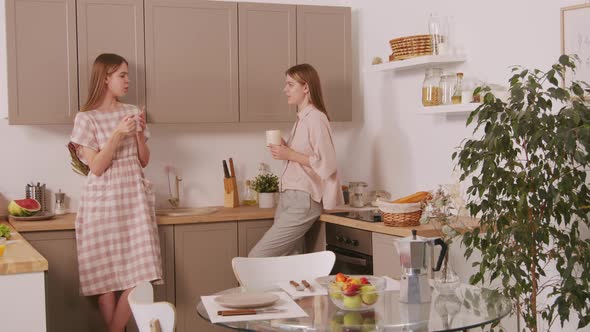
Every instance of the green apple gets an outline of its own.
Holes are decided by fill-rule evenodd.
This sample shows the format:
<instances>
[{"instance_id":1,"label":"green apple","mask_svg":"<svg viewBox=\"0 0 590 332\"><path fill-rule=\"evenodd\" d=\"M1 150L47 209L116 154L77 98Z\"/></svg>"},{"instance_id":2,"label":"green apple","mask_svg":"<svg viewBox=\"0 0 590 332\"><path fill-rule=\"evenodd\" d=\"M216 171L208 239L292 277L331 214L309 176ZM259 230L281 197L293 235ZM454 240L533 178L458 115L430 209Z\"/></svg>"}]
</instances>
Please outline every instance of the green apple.
<instances>
[{"instance_id":1,"label":"green apple","mask_svg":"<svg viewBox=\"0 0 590 332\"><path fill-rule=\"evenodd\" d=\"M371 305L377 302L378 298L378 294L377 294L375 286L371 285L363 285L360 290L362 302L368 305Z\"/></svg>"},{"instance_id":2,"label":"green apple","mask_svg":"<svg viewBox=\"0 0 590 332\"><path fill-rule=\"evenodd\" d=\"M376 331L376 322L374 318L364 318L361 331L363 332L367 332Z\"/></svg>"},{"instance_id":3,"label":"green apple","mask_svg":"<svg viewBox=\"0 0 590 332\"><path fill-rule=\"evenodd\" d=\"M343 320L343 325L346 326L361 326L364 320L360 312L348 312L344 315Z\"/></svg>"},{"instance_id":4,"label":"green apple","mask_svg":"<svg viewBox=\"0 0 590 332\"><path fill-rule=\"evenodd\" d=\"M350 296L344 296L343 299L343 305L345 308L352 309L357 309L361 307L362 303L361 296L357 294L358 295Z\"/></svg>"},{"instance_id":5,"label":"green apple","mask_svg":"<svg viewBox=\"0 0 590 332\"><path fill-rule=\"evenodd\" d=\"M333 284L330 284L328 292L330 297L333 299L337 300L341 300L343 296L341 290L341 289L337 284L331 283Z\"/></svg>"}]
</instances>

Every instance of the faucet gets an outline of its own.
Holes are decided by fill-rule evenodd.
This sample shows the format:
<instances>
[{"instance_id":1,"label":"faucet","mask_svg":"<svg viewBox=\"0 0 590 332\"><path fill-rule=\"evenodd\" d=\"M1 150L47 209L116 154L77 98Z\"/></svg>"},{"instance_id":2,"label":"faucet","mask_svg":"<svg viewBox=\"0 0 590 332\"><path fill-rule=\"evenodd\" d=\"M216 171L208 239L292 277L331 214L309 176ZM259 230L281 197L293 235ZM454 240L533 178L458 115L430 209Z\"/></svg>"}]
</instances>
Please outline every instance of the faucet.
<instances>
[{"instance_id":1,"label":"faucet","mask_svg":"<svg viewBox=\"0 0 590 332\"><path fill-rule=\"evenodd\" d=\"M172 205L173 209L175 209L179 207L180 199L179 189L180 187L180 183L182 180L183 179L176 175L175 178L175 193L176 193L175 197L170 197L168 200L168 202Z\"/></svg>"}]
</instances>

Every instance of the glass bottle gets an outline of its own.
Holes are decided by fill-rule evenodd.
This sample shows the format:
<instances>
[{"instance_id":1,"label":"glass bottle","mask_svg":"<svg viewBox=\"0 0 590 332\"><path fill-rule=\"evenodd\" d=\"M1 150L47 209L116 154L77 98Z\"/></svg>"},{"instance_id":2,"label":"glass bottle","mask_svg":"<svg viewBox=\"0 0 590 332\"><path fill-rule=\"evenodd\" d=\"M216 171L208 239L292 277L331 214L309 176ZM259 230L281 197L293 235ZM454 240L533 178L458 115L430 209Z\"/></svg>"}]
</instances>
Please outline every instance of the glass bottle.
<instances>
[{"instance_id":1,"label":"glass bottle","mask_svg":"<svg viewBox=\"0 0 590 332\"><path fill-rule=\"evenodd\" d=\"M251 187L251 181L246 179L245 184L244 193L242 197L243 197L243 205L247 205L251 206L257 204L256 196L254 191Z\"/></svg>"},{"instance_id":2,"label":"glass bottle","mask_svg":"<svg viewBox=\"0 0 590 332\"><path fill-rule=\"evenodd\" d=\"M430 68L426 70L422 88L422 104L425 106L433 106L440 105L441 101L441 92L439 86L440 77L442 70L438 68Z\"/></svg>"},{"instance_id":3,"label":"glass bottle","mask_svg":"<svg viewBox=\"0 0 590 332\"><path fill-rule=\"evenodd\" d=\"M428 29L432 39L432 43L433 55L439 55L439 46L442 41L442 25L441 18L435 14L431 14L428 21Z\"/></svg>"},{"instance_id":4,"label":"glass bottle","mask_svg":"<svg viewBox=\"0 0 590 332\"><path fill-rule=\"evenodd\" d=\"M447 105L452 103L452 97L455 91L456 75L448 73L441 76L439 85L440 91L440 104Z\"/></svg>"},{"instance_id":5,"label":"glass bottle","mask_svg":"<svg viewBox=\"0 0 590 332\"><path fill-rule=\"evenodd\" d=\"M462 85L463 73L458 72L460 73L455 74L457 75L454 93L452 97L452 103L455 104L461 104L462 102Z\"/></svg>"}]
</instances>

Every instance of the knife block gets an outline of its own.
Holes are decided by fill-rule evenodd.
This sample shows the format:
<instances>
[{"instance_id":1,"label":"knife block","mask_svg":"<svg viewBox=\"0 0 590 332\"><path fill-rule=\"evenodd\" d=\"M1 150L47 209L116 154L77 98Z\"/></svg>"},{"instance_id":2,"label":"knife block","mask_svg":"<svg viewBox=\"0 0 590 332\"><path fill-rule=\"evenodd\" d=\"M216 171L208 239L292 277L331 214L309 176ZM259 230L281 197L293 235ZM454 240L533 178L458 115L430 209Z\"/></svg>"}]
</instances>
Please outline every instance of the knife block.
<instances>
[{"instance_id":1,"label":"knife block","mask_svg":"<svg viewBox=\"0 0 590 332\"><path fill-rule=\"evenodd\" d=\"M239 201L238 190L235 176L229 178L224 178L224 207L233 208L239 206Z\"/></svg>"}]
</instances>

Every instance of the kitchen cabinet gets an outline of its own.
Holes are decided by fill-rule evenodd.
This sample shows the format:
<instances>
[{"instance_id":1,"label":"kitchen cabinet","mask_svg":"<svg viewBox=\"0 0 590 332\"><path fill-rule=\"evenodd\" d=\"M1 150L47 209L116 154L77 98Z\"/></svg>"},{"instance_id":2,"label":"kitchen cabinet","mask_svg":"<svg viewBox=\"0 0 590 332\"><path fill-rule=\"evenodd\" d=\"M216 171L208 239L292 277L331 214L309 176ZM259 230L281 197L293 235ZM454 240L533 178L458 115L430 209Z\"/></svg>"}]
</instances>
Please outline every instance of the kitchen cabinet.
<instances>
[{"instance_id":1,"label":"kitchen cabinet","mask_svg":"<svg viewBox=\"0 0 590 332\"><path fill-rule=\"evenodd\" d=\"M6 0L7 71L9 124L71 124L78 109L76 30L76 9L75 0Z\"/></svg>"},{"instance_id":2,"label":"kitchen cabinet","mask_svg":"<svg viewBox=\"0 0 590 332\"><path fill-rule=\"evenodd\" d=\"M401 276L401 272L399 255L394 243L395 240L400 238L394 236L372 232L373 254L373 263L374 275L381 276L386 275L399 280Z\"/></svg>"},{"instance_id":3,"label":"kitchen cabinet","mask_svg":"<svg viewBox=\"0 0 590 332\"><path fill-rule=\"evenodd\" d=\"M320 77L325 105L329 116L332 121L352 121L352 115L351 30L351 9L347 7L307 6L299 5L297 9L297 63L310 63L318 72Z\"/></svg>"},{"instance_id":4,"label":"kitchen cabinet","mask_svg":"<svg viewBox=\"0 0 590 332\"><path fill-rule=\"evenodd\" d=\"M162 263L162 268L164 284L160 285L153 285L154 295L154 302L163 301L175 303L176 294L175 293L175 274L174 257L175 253L174 246L174 225L160 225L159 229L160 247ZM132 318L128 324L126 330L128 332L136 332L138 329L133 318Z\"/></svg>"},{"instance_id":5,"label":"kitchen cabinet","mask_svg":"<svg viewBox=\"0 0 590 332\"><path fill-rule=\"evenodd\" d=\"M250 251L258 242L266 232L272 225L274 220L264 220L242 221L238 222L238 232L239 236L238 241L239 246L238 251L238 255L241 257L247 257Z\"/></svg>"},{"instance_id":6,"label":"kitchen cabinet","mask_svg":"<svg viewBox=\"0 0 590 332\"><path fill-rule=\"evenodd\" d=\"M283 90L285 79L285 71L290 67L296 64L296 12L296 5L249 3L239 3L239 58L240 122L265 122L294 121L296 112L295 106L288 105Z\"/></svg>"},{"instance_id":7,"label":"kitchen cabinet","mask_svg":"<svg viewBox=\"0 0 590 332\"><path fill-rule=\"evenodd\" d=\"M97 297L84 297L79 294L79 275L78 270L75 231L46 231L42 232L25 232L20 234L43 256L48 260L49 268L45 276L47 329L48 332L89 331L101 332L106 330L98 309ZM168 301L174 303L174 261L173 226L160 226L159 228L165 285L154 286L154 296L157 301ZM133 322L129 326L128 331L135 331Z\"/></svg>"},{"instance_id":8,"label":"kitchen cabinet","mask_svg":"<svg viewBox=\"0 0 590 332\"><path fill-rule=\"evenodd\" d=\"M122 98L122 102L138 105L145 105L144 29L143 0L77 0L77 37L80 107L87 101L92 66L97 56L102 53L114 53L122 56L129 62L129 76L130 84L128 94Z\"/></svg>"},{"instance_id":9,"label":"kitchen cabinet","mask_svg":"<svg viewBox=\"0 0 590 332\"><path fill-rule=\"evenodd\" d=\"M47 332L61 332L78 331L101 332L106 330L99 312L96 297L84 297L79 294L79 277L77 259L75 231L48 231L42 232L21 233L26 240L43 256L47 259L49 266L45 279L46 287L46 308Z\"/></svg>"},{"instance_id":10,"label":"kitchen cabinet","mask_svg":"<svg viewBox=\"0 0 590 332\"><path fill-rule=\"evenodd\" d=\"M175 260L176 312L177 332L202 331L224 331L225 329L211 324L200 318L196 312L196 305L200 300L201 295L210 295L222 290L239 286L232 269L231 260L238 255L238 222L218 222L212 223L176 225L174 230L175 250Z\"/></svg>"},{"instance_id":11,"label":"kitchen cabinet","mask_svg":"<svg viewBox=\"0 0 590 332\"><path fill-rule=\"evenodd\" d=\"M227 2L184 0L145 0L145 35L147 90L147 106L151 123L180 123L239 122L238 102L238 52L237 3Z\"/></svg>"}]
</instances>

